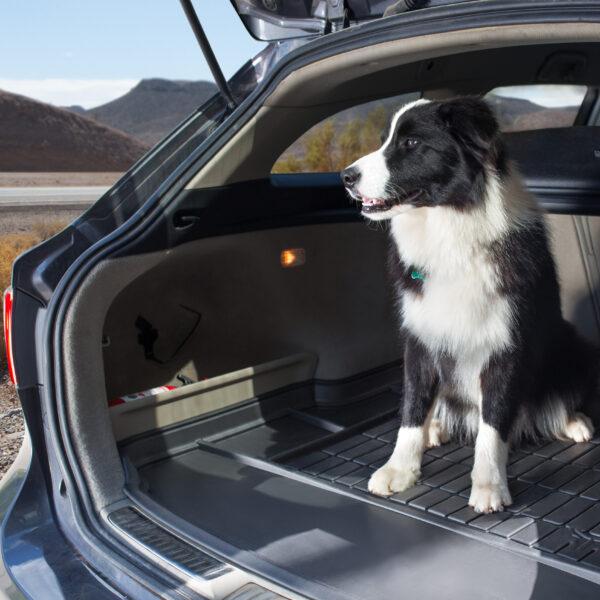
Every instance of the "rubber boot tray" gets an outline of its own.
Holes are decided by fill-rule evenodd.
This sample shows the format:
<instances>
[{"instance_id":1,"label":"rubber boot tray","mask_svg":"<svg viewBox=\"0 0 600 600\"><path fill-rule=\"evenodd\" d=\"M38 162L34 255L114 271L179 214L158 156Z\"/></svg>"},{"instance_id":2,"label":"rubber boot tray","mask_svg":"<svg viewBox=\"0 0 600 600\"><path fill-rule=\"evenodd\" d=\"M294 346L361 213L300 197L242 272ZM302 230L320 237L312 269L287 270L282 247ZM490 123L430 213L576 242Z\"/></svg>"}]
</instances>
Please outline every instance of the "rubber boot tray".
<instances>
[{"instance_id":1,"label":"rubber boot tray","mask_svg":"<svg viewBox=\"0 0 600 600\"><path fill-rule=\"evenodd\" d=\"M509 458L508 475L513 504L504 511L485 515L476 513L468 504L471 483L470 474L473 462L473 448L450 443L426 451L422 465L422 476L414 487L379 501L390 508L407 506L490 535L499 536L521 546L525 546L596 569L600 569L600 449L600 437L586 443L577 443L557 441L513 451ZM386 461L393 449L399 422L393 418L382 423L329 445L281 461L286 467L367 495L367 485L370 475Z\"/></svg>"},{"instance_id":2,"label":"rubber boot tray","mask_svg":"<svg viewBox=\"0 0 600 600\"><path fill-rule=\"evenodd\" d=\"M414 487L386 498L368 494L367 486L370 475L386 461L393 449L399 424L396 416L399 398L399 387L392 385L343 406L322 408L306 402L302 395L296 407L268 412L266 404L244 407L170 432L177 439L172 448L184 448L193 453L192 446L276 474L308 481L379 506L551 564L600 582L600 437L584 443L553 441L513 450L509 456L508 475L513 504L500 513L478 514L468 504L474 448L452 442L427 450L423 458L421 477ZM150 456L147 451L156 441L141 439L130 443L127 452L143 478L148 478L150 487L157 490L166 487L152 465L171 461L162 451ZM276 399L273 406L281 406L281 399ZM168 439L160 437L161 445ZM203 469L199 461L198 474Z\"/></svg>"}]
</instances>

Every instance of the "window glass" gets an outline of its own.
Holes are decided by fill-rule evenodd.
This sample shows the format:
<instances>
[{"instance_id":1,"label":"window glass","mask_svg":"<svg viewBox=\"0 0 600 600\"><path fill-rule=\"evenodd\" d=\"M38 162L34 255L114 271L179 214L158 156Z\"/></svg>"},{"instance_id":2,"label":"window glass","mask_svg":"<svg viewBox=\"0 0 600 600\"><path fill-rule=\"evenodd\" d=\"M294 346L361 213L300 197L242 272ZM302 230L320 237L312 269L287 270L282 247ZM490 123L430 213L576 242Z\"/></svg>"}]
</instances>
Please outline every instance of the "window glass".
<instances>
[{"instance_id":1,"label":"window glass","mask_svg":"<svg viewBox=\"0 0 600 600\"><path fill-rule=\"evenodd\" d=\"M298 139L281 155L272 168L272 173L298 173L339 172L360 157L377 149L381 144L381 134L390 116L395 109L405 103L420 98L420 93L411 93L362 104L340 112L315 125Z\"/></svg>"},{"instance_id":2,"label":"window glass","mask_svg":"<svg viewBox=\"0 0 600 600\"><path fill-rule=\"evenodd\" d=\"M540 85L514 86L496 88L488 93L485 98L495 110L501 126L501 130L506 132L572 126L585 96L587 90L586 86L544 84Z\"/></svg>"},{"instance_id":3,"label":"window glass","mask_svg":"<svg viewBox=\"0 0 600 600\"><path fill-rule=\"evenodd\" d=\"M403 104L418 98L421 93L411 93L361 104L340 112L315 125L289 146L272 167L272 173L301 173L338 172L362 156L377 149L381 144L381 133L394 110ZM494 110L500 123L501 130L506 132L546 128L572 126L587 91L587 86L545 84L535 85L498 87L486 94L485 98Z\"/></svg>"}]
</instances>

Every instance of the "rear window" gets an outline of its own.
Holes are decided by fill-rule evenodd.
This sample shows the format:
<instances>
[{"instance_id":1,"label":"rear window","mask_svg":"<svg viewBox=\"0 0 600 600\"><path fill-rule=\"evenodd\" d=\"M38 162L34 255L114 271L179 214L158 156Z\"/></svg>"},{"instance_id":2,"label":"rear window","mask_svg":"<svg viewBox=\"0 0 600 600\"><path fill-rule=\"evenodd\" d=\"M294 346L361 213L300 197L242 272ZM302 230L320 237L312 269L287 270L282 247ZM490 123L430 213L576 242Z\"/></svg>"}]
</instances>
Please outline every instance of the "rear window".
<instances>
[{"instance_id":1,"label":"rear window","mask_svg":"<svg viewBox=\"0 0 600 600\"><path fill-rule=\"evenodd\" d=\"M362 104L340 112L315 125L287 148L272 167L272 174L339 172L359 158L377 149L381 144L381 133L393 112L400 106L421 97L421 93L411 93ZM503 132L572 126L587 92L586 86L544 84L538 85L499 87L486 94L485 98L495 111Z\"/></svg>"},{"instance_id":2,"label":"rear window","mask_svg":"<svg viewBox=\"0 0 600 600\"><path fill-rule=\"evenodd\" d=\"M299 138L281 155L272 168L272 174L287 173L304 173L339 172L360 157L377 149L381 144L381 134L390 116L397 107L420 97L420 93L411 93L362 104L340 112L317 124Z\"/></svg>"},{"instance_id":3,"label":"rear window","mask_svg":"<svg viewBox=\"0 0 600 600\"><path fill-rule=\"evenodd\" d=\"M485 98L494 109L500 124L501 130L507 132L573 126L576 118L587 91L587 86L543 84L537 85L499 87L486 94Z\"/></svg>"}]
</instances>

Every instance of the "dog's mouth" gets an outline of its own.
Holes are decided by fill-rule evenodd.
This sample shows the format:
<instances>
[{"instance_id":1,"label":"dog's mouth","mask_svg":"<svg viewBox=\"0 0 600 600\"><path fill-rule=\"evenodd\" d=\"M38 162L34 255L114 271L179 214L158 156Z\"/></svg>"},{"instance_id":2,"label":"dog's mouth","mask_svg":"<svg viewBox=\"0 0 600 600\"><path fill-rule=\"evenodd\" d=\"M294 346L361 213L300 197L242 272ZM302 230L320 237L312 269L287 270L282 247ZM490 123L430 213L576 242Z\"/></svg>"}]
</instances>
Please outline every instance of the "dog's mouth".
<instances>
[{"instance_id":1,"label":"dog's mouth","mask_svg":"<svg viewBox=\"0 0 600 600\"><path fill-rule=\"evenodd\" d=\"M395 206L412 203L415 200L423 193L423 190L419 189L404 196L396 198L367 198L356 194L358 201L362 203L362 213L369 213L384 212L389 210Z\"/></svg>"}]
</instances>

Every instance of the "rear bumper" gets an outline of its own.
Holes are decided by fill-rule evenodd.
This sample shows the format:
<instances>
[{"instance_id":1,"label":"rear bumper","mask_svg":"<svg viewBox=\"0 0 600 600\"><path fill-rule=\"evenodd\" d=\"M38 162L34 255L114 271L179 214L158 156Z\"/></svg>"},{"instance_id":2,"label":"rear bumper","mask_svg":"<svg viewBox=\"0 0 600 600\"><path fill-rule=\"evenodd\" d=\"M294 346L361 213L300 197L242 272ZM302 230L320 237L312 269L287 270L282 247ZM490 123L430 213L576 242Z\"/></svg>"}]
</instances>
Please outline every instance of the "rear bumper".
<instances>
[{"instance_id":1,"label":"rear bumper","mask_svg":"<svg viewBox=\"0 0 600 600\"><path fill-rule=\"evenodd\" d=\"M85 563L81 557L68 543L58 527L48 506L45 482L33 456L30 438L27 433L16 460L0 482L0 519L2 523L0 574L0 598L21 599L27 598L49 600L81 597L107 599L123 598L123 594L109 587L107 583Z\"/></svg>"}]
</instances>

